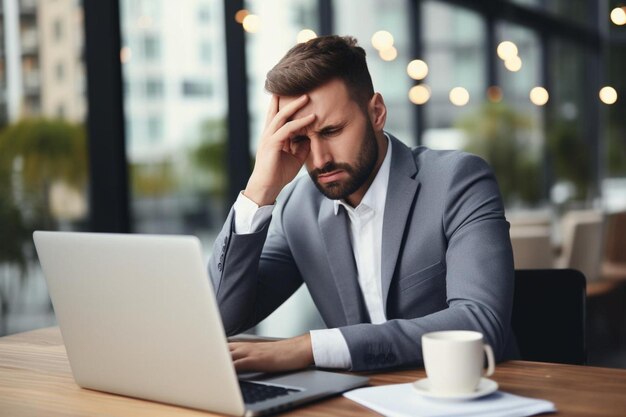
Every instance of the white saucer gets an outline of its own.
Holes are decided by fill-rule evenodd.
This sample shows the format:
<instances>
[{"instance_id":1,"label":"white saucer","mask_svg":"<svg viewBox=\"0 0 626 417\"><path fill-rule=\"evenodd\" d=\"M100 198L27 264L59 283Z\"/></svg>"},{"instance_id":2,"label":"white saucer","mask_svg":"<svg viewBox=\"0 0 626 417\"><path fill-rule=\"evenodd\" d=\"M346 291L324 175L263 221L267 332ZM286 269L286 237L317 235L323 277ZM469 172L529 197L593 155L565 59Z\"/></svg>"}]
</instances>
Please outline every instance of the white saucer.
<instances>
[{"instance_id":1,"label":"white saucer","mask_svg":"<svg viewBox=\"0 0 626 417\"><path fill-rule=\"evenodd\" d=\"M431 391L430 388L428 378L423 378L412 383L413 388L421 395L426 397L439 399L454 400L458 401L463 400L468 400L478 398L495 392L498 388L498 383L488 378L481 378L477 387L473 392L462 394L455 394L436 392Z\"/></svg>"}]
</instances>

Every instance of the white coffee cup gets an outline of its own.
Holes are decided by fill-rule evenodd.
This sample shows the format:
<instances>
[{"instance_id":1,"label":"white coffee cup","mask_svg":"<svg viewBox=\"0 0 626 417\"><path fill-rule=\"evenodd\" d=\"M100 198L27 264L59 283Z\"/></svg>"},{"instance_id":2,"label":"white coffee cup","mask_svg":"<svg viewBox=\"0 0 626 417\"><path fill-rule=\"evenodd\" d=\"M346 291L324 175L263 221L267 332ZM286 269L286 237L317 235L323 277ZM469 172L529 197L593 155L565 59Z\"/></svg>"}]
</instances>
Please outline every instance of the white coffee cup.
<instances>
[{"instance_id":1,"label":"white coffee cup","mask_svg":"<svg viewBox=\"0 0 626 417\"><path fill-rule=\"evenodd\" d=\"M482 333L474 331L442 331L427 333L422 336L422 349L425 368L428 377L429 389L433 392L454 395L466 394L475 391L482 376L488 377L494 373L495 367L494 355L490 346L484 343ZM484 353L488 360L488 366L486 370L483 369L484 361Z\"/></svg>"}]
</instances>

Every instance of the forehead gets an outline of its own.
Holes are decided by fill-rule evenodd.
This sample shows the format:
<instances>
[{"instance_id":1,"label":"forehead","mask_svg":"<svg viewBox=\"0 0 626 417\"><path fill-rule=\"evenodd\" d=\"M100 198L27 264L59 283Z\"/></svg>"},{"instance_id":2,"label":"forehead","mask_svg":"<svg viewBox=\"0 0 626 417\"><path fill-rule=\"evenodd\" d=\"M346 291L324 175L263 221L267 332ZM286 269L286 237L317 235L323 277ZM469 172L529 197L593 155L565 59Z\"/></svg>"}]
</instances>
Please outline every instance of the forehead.
<instances>
[{"instance_id":1,"label":"forehead","mask_svg":"<svg viewBox=\"0 0 626 417\"><path fill-rule=\"evenodd\" d=\"M315 124L333 119L333 116L346 116L352 114L353 110L358 110L358 105L350 96L347 88L344 82L339 79L334 79L307 93L309 99L308 103L291 117L291 119L303 117L312 114L316 114L316 122ZM279 99L279 110L289 103L297 99L299 96L281 96Z\"/></svg>"}]
</instances>

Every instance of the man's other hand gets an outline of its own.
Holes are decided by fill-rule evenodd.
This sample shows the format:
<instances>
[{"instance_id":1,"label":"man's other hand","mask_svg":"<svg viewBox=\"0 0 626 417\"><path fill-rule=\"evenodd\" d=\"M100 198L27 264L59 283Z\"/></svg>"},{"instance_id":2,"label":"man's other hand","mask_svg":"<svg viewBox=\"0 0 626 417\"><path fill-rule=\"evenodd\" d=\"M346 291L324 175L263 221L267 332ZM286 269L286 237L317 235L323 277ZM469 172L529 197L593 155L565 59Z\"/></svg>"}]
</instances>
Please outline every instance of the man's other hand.
<instances>
[{"instance_id":1,"label":"man's other hand","mask_svg":"<svg viewBox=\"0 0 626 417\"><path fill-rule=\"evenodd\" d=\"M310 336L308 333L297 337L274 342L233 342L229 343L229 347L236 370L240 372L256 371L263 372L276 372L296 370L308 367L314 363Z\"/></svg>"}]
</instances>

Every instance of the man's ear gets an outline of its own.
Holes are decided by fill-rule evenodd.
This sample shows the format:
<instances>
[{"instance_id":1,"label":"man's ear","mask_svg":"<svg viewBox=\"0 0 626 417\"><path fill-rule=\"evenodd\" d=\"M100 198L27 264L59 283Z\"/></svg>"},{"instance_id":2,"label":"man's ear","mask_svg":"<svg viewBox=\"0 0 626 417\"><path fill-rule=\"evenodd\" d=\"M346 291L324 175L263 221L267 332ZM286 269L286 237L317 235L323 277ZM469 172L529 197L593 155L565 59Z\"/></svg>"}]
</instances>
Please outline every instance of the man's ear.
<instances>
[{"instance_id":1,"label":"man's ear","mask_svg":"<svg viewBox=\"0 0 626 417\"><path fill-rule=\"evenodd\" d=\"M372 97L368 103L368 112L370 119L372 125L375 131L382 131L385 125L386 121L387 110L382 95L379 93L375 93Z\"/></svg>"}]
</instances>

